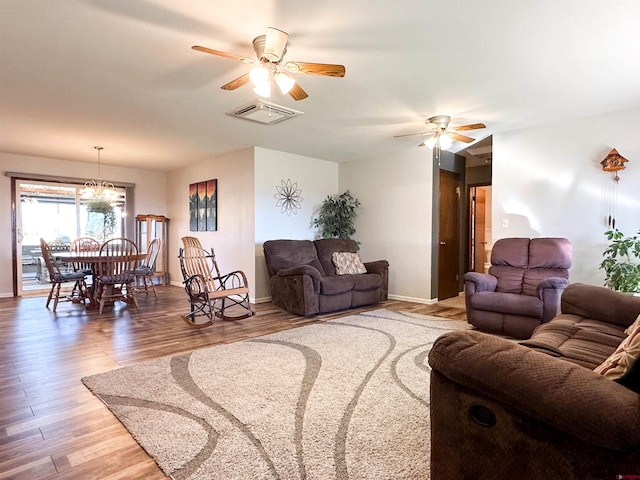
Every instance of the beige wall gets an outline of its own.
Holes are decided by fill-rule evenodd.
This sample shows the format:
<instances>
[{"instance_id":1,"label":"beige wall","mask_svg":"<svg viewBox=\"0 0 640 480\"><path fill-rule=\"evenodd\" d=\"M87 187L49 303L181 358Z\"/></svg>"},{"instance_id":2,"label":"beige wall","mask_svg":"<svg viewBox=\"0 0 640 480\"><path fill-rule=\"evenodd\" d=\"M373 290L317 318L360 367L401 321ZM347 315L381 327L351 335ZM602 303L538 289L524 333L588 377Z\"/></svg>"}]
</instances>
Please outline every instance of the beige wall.
<instances>
[{"instance_id":1,"label":"beige wall","mask_svg":"<svg viewBox=\"0 0 640 480\"><path fill-rule=\"evenodd\" d=\"M389 293L392 298L421 302L431 302L431 254L432 216L431 209L432 181L431 150L415 148L394 159L382 158L340 164L340 192L349 189L361 202L357 220L355 239L361 242L360 255L364 261L386 259L390 262L389 279Z\"/></svg>"},{"instance_id":2,"label":"beige wall","mask_svg":"<svg viewBox=\"0 0 640 480\"><path fill-rule=\"evenodd\" d=\"M533 128L494 135L493 140L493 242L500 238L516 236L565 236L573 243L573 265L570 271L570 281L602 285L605 277L599 266L607 243L604 233L608 228L605 222L606 211L603 191L612 183L611 174L602 173L600 163L613 147L629 161L626 169L619 173L617 220L616 226L627 235L636 234L640 226L640 141L637 136L640 125L640 107L585 118L553 123ZM505 220L509 223L507 228L502 228Z\"/></svg>"},{"instance_id":3,"label":"beige wall","mask_svg":"<svg viewBox=\"0 0 640 480\"><path fill-rule=\"evenodd\" d=\"M270 295L262 245L267 239L315 239L318 233L310 224L320 205L327 195L338 193L338 163L261 148L255 148L255 209L256 213L255 254L256 283L254 289L256 301L270 300ZM276 206L276 187L289 180L296 185L302 199L299 209L289 215L282 212L281 208Z\"/></svg>"},{"instance_id":4,"label":"beige wall","mask_svg":"<svg viewBox=\"0 0 640 480\"><path fill-rule=\"evenodd\" d=\"M199 238L204 248L214 248L219 266L223 273L241 269L247 275L250 286L255 284L254 240L255 234L254 183L254 168L253 149L249 148L214 157L170 172L168 176L167 187L168 214L170 218L169 241L170 276L172 284L182 286L182 277L178 257L179 249L182 245L181 238L185 236L193 236ZM189 184L217 178L218 183L217 232L193 232L189 230Z\"/></svg>"},{"instance_id":5,"label":"beige wall","mask_svg":"<svg viewBox=\"0 0 640 480\"><path fill-rule=\"evenodd\" d=\"M0 287L0 297L9 297L13 295L12 288L12 232L9 228L11 224L11 195L10 191L11 179L4 174L10 172L78 178L82 181L95 177L97 172L95 163L87 163L73 162L49 158L43 158L9 154L0 152L0 223L4 228L0 229ZM167 215L166 189L167 174L162 172L120 167L113 167L102 164L101 175L103 179L115 182L132 183L136 185L135 192L135 214L150 213L161 215ZM134 232L129 234L133 238Z\"/></svg>"}]
</instances>

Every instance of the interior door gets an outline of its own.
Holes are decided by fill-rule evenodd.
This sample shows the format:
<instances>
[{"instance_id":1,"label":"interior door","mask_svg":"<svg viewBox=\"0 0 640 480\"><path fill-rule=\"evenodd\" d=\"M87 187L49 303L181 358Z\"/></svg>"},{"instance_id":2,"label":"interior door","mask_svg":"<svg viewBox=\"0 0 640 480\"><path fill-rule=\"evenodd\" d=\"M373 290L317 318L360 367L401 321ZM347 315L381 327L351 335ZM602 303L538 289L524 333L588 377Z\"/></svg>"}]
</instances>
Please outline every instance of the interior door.
<instances>
[{"instance_id":1,"label":"interior door","mask_svg":"<svg viewBox=\"0 0 640 480\"><path fill-rule=\"evenodd\" d=\"M457 296L459 292L459 232L460 192L461 184L459 175L445 170L439 170L439 240L438 263L438 300Z\"/></svg>"}]
</instances>

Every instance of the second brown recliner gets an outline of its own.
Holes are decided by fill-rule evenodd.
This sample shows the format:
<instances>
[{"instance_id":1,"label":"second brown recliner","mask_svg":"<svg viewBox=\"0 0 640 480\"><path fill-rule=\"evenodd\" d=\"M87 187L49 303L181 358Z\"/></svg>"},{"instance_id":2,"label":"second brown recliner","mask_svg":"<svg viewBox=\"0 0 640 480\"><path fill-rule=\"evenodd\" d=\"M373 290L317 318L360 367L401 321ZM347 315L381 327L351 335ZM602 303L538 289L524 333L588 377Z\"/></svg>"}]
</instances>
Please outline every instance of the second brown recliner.
<instances>
[{"instance_id":1,"label":"second brown recliner","mask_svg":"<svg viewBox=\"0 0 640 480\"><path fill-rule=\"evenodd\" d=\"M494 333L504 334L517 338L528 338L537 326L548 321L556 315L559 310L562 291L569 283L569 270L572 259L572 245L567 238L504 238L495 242L491 255L491 266L487 274L475 272L465 273L465 297L468 322L479 329Z\"/></svg>"}]
</instances>

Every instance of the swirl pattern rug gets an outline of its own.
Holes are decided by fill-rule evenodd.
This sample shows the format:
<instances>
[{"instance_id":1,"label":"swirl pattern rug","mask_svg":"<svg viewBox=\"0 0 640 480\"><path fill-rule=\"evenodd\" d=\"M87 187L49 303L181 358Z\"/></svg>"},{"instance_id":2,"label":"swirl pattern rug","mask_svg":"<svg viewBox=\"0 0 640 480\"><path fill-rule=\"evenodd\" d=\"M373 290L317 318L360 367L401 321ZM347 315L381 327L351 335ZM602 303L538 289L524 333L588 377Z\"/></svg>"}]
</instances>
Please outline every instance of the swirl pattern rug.
<instances>
[{"instance_id":1,"label":"swirl pattern rug","mask_svg":"<svg viewBox=\"0 0 640 480\"><path fill-rule=\"evenodd\" d=\"M150 361L83 378L84 384L103 401L167 475L175 479L429 479L429 368L426 357L434 341L444 332L468 327L467 322L380 309L235 343L218 345L184 354Z\"/></svg>"}]
</instances>

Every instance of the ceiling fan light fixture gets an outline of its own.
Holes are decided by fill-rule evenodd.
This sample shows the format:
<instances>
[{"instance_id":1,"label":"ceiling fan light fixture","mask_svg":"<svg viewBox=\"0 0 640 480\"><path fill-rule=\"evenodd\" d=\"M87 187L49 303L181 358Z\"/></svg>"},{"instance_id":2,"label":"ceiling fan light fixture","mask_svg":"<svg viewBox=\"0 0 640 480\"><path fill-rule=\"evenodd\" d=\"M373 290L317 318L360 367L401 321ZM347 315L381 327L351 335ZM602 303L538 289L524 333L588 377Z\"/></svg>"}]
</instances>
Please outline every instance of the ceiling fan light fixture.
<instances>
[{"instance_id":1,"label":"ceiling fan light fixture","mask_svg":"<svg viewBox=\"0 0 640 480\"><path fill-rule=\"evenodd\" d=\"M453 142L450 136L446 134L443 134L439 136L439 145L441 150L446 150L452 146Z\"/></svg>"},{"instance_id":2,"label":"ceiling fan light fixture","mask_svg":"<svg viewBox=\"0 0 640 480\"><path fill-rule=\"evenodd\" d=\"M266 98L270 98L271 94L271 85L267 80L267 82L260 85L257 85L253 90L255 93L261 97Z\"/></svg>"},{"instance_id":3,"label":"ceiling fan light fixture","mask_svg":"<svg viewBox=\"0 0 640 480\"><path fill-rule=\"evenodd\" d=\"M295 84L296 83L294 78L287 74L282 72L276 73L274 78L277 85L283 95L289 93Z\"/></svg>"},{"instance_id":4,"label":"ceiling fan light fixture","mask_svg":"<svg viewBox=\"0 0 640 480\"><path fill-rule=\"evenodd\" d=\"M260 65L251 69L249 75L250 80L252 84L256 87L260 87L266 84L268 86L270 78L270 73L268 69L262 65Z\"/></svg>"},{"instance_id":5,"label":"ceiling fan light fixture","mask_svg":"<svg viewBox=\"0 0 640 480\"><path fill-rule=\"evenodd\" d=\"M423 142L425 146L429 148L429 149L433 149L437 141L437 135L436 137L435 135L431 137L424 142Z\"/></svg>"},{"instance_id":6,"label":"ceiling fan light fixture","mask_svg":"<svg viewBox=\"0 0 640 480\"><path fill-rule=\"evenodd\" d=\"M277 63L281 60L285 53L288 39L288 35L287 33L272 27L268 27L265 42L264 49L262 56L271 62Z\"/></svg>"}]
</instances>

